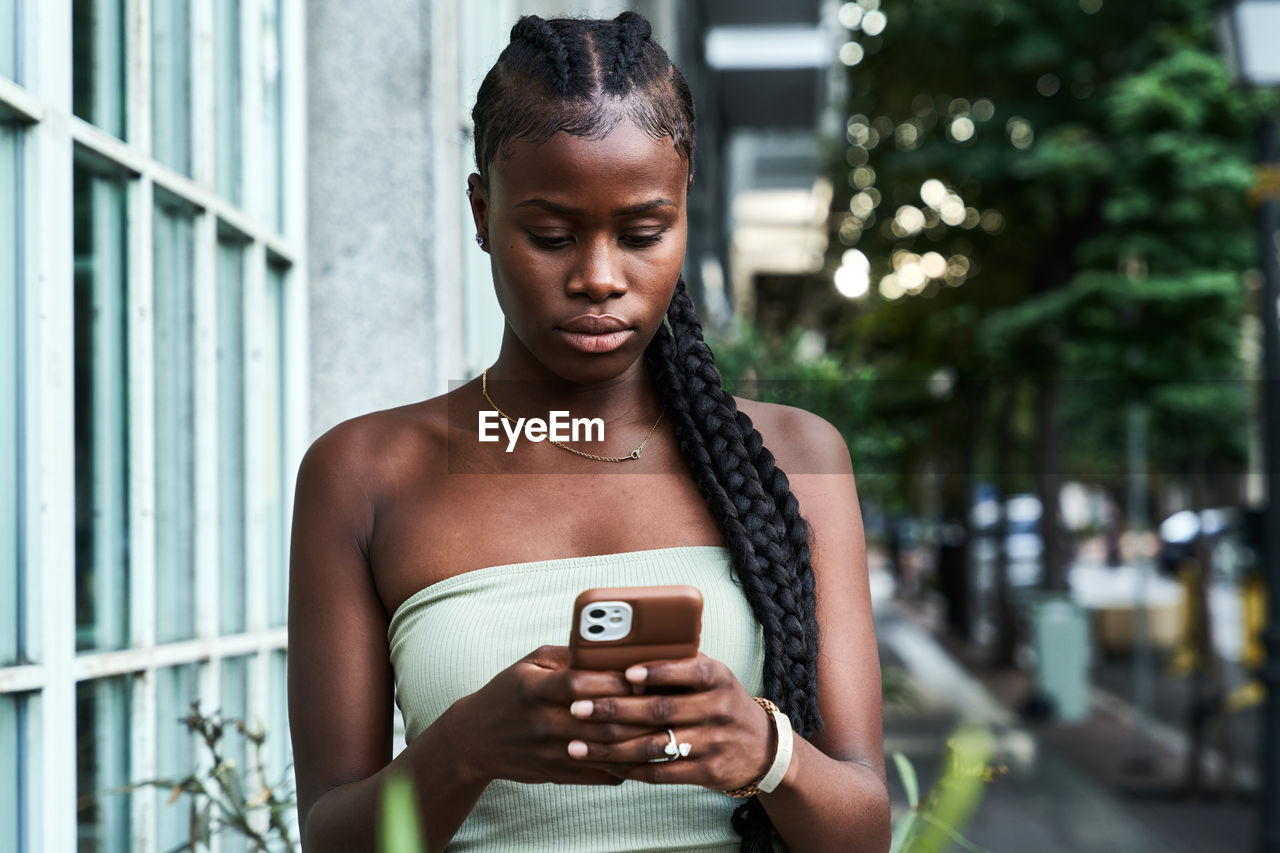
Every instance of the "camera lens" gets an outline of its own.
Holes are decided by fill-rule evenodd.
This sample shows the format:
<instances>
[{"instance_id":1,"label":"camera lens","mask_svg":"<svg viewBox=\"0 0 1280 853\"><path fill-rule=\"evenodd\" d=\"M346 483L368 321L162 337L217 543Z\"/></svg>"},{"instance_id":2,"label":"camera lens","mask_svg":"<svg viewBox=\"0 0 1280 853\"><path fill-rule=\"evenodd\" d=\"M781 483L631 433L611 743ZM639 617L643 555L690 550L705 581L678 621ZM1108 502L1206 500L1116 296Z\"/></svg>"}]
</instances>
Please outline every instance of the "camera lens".
<instances>
[{"instance_id":1,"label":"camera lens","mask_svg":"<svg viewBox=\"0 0 1280 853\"><path fill-rule=\"evenodd\" d=\"M590 610L588 614L590 618L595 619L603 619L606 615L606 611L599 608Z\"/></svg>"},{"instance_id":2,"label":"camera lens","mask_svg":"<svg viewBox=\"0 0 1280 853\"><path fill-rule=\"evenodd\" d=\"M588 632L594 634L598 634L604 632L605 629L604 626L596 624L588 627Z\"/></svg>"}]
</instances>

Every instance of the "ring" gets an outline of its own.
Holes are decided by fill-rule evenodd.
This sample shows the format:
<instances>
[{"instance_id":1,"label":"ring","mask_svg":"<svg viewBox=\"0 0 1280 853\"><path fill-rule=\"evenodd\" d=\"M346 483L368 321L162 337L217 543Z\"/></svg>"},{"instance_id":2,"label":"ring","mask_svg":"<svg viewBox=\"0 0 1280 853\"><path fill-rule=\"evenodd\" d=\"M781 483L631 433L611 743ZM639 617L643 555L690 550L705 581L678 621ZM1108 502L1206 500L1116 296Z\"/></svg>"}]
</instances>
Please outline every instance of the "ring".
<instances>
[{"instance_id":1,"label":"ring","mask_svg":"<svg viewBox=\"0 0 1280 853\"><path fill-rule=\"evenodd\" d=\"M664 746L665 757L650 759L648 763L656 763L673 761L689 755L691 751L691 745L687 742L678 742L673 730L669 728L667 731L669 738L669 743Z\"/></svg>"}]
</instances>

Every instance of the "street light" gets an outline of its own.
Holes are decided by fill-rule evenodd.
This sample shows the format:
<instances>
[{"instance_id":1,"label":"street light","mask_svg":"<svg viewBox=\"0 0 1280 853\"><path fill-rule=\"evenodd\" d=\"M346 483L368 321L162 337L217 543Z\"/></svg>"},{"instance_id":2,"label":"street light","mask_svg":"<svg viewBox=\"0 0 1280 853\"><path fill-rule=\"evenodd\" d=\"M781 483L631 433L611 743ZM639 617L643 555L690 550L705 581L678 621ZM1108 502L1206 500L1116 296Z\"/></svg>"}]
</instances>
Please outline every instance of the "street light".
<instances>
[{"instance_id":1,"label":"street light","mask_svg":"<svg viewBox=\"0 0 1280 853\"><path fill-rule=\"evenodd\" d=\"M1276 47L1280 42L1280 0L1230 0L1219 6L1214 18L1221 49L1237 83L1249 87L1280 85L1280 50Z\"/></svg>"},{"instance_id":2,"label":"street light","mask_svg":"<svg viewBox=\"0 0 1280 853\"><path fill-rule=\"evenodd\" d=\"M1276 239L1280 226L1276 198L1264 196L1259 202L1258 223L1259 264L1262 277L1261 318L1263 329L1263 376L1264 396L1263 452L1267 485L1263 554L1268 593L1268 625L1264 638L1267 659L1260 674L1267 695L1263 721L1262 784L1258 846L1259 853L1280 853L1280 319L1277 312L1277 264ZM1216 23L1222 50L1237 83L1245 88L1280 86L1280 4L1280 0L1234 0L1219 7ZM1258 162L1272 165L1277 159L1275 121L1265 115L1260 118L1258 130Z\"/></svg>"}]
</instances>

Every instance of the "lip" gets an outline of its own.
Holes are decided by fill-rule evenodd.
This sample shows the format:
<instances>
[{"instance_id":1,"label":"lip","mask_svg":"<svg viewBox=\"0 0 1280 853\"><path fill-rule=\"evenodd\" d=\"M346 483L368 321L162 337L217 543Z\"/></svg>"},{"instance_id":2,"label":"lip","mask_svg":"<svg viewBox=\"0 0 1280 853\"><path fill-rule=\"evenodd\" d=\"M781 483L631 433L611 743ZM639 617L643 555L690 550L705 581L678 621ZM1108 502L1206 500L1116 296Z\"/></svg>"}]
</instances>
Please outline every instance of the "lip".
<instances>
[{"instance_id":1,"label":"lip","mask_svg":"<svg viewBox=\"0 0 1280 853\"><path fill-rule=\"evenodd\" d=\"M585 353L600 354L611 352L623 346L635 331L622 318L609 314L583 314L573 318L555 327L571 347Z\"/></svg>"},{"instance_id":2,"label":"lip","mask_svg":"<svg viewBox=\"0 0 1280 853\"><path fill-rule=\"evenodd\" d=\"M616 315L608 314L584 314L571 318L557 327L565 332L597 335L629 330L630 326L626 321Z\"/></svg>"}]
</instances>

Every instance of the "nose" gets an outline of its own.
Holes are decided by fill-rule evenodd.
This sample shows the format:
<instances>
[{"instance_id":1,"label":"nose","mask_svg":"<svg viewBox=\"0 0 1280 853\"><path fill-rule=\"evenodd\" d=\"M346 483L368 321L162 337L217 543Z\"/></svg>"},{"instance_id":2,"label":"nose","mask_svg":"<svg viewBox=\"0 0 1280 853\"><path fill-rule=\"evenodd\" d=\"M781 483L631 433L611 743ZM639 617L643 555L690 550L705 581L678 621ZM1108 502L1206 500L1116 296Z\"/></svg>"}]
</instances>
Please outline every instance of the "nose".
<instances>
[{"instance_id":1,"label":"nose","mask_svg":"<svg viewBox=\"0 0 1280 853\"><path fill-rule=\"evenodd\" d=\"M622 268L620 252L610 239L602 237L583 241L577 258L566 285L566 292L571 295L584 294L593 302L602 302L613 296L618 296L627 292L627 286Z\"/></svg>"}]
</instances>

